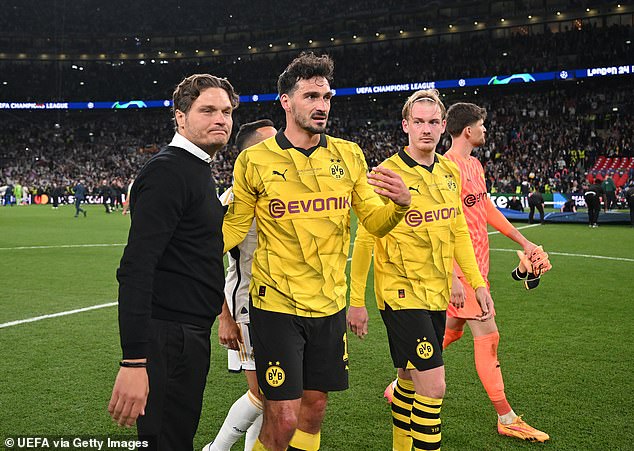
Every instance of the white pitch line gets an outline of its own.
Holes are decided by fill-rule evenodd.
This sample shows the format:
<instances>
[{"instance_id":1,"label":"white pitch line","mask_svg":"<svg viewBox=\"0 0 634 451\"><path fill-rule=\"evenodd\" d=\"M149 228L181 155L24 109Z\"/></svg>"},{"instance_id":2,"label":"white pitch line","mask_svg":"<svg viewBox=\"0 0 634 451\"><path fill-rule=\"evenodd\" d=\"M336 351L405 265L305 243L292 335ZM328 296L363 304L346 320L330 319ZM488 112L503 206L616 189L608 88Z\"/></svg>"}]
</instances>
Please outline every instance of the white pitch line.
<instances>
[{"instance_id":1,"label":"white pitch line","mask_svg":"<svg viewBox=\"0 0 634 451\"><path fill-rule=\"evenodd\" d=\"M9 247L0 247L0 251L7 250L20 250L43 249L71 248L77 248L100 247L108 247L125 246L125 243L112 243L108 244L85 244L63 245L58 245L36 246L31 246Z\"/></svg>"},{"instance_id":2,"label":"white pitch line","mask_svg":"<svg viewBox=\"0 0 634 451\"><path fill-rule=\"evenodd\" d=\"M108 247L125 246L125 243L112 243L108 244L85 244L63 245L30 246L10 247L0 247L0 251L7 250L22 250L45 249L70 248L77 248L100 247ZM533 224L520 227L517 227L518 230L539 226L542 224ZM490 235L499 233L501 232L495 231L487 233ZM350 246L351 248L355 241L351 241Z\"/></svg>"},{"instance_id":3,"label":"white pitch line","mask_svg":"<svg viewBox=\"0 0 634 451\"><path fill-rule=\"evenodd\" d=\"M519 226L521 227L516 227L517 230L521 230L523 229L541 226L541 224L529 224L531 225ZM497 231L488 232L488 235L498 234L502 232Z\"/></svg>"},{"instance_id":4,"label":"white pitch line","mask_svg":"<svg viewBox=\"0 0 634 451\"><path fill-rule=\"evenodd\" d=\"M109 303L91 306L57 313L44 315L36 317L13 321L5 323L0 324L0 328L4 328L37 321L52 318L64 316L87 311L109 307L117 305L117 301Z\"/></svg>"},{"instance_id":5,"label":"white pitch line","mask_svg":"<svg viewBox=\"0 0 634 451\"><path fill-rule=\"evenodd\" d=\"M549 256L550 255L566 256L573 257L577 257L599 259L610 260L630 262L634 262L634 259L621 257L615 257L596 255L584 254L580 254L560 252L556 252L548 251ZM516 252L515 249L490 248L490 251L511 252Z\"/></svg>"}]
</instances>

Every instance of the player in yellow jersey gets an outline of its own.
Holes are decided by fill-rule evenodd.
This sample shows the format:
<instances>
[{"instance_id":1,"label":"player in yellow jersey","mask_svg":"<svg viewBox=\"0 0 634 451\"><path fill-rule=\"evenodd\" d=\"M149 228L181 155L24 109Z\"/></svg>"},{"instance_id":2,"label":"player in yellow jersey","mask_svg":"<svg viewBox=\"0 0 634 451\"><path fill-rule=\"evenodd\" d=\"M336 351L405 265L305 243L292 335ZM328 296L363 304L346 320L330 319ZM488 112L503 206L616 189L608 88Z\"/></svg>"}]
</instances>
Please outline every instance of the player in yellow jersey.
<instances>
[{"instance_id":1,"label":"player in yellow jersey","mask_svg":"<svg viewBox=\"0 0 634 451\"><path fill-rule=\"evenodd\" d=\"M350 208L354 209L361 222L374 234L383 236L399 223L409 208L411 195L401 178L391 170L378 167L368 174L363 153L357 144L325 135L332 94L330 87L334 66L330 57L308 53L293 60L277 80L280 102L286 114L286 128L273 137L245 150L238 156L234 169L234 199L225 218L223 229L226 251L241 242L256 217L258 239L252 269L250 321L259 385L264 395L264 422L254 450L319 450L321 427L329 391L344 390L348 385L348 363L345 311L347 285L345 270L349 250ZM385 204L379 194L390 200Z\"/></svg>"},{"instance_id":2,"label":"player in yellow jersey","mask_svg":"<svg viewBox=\"0 0 634 451\"><path fill-rule=\"evenodd\" d=\"M365 305L365 287L373 249L376 300L387 330L392 361L398 370L398 380L392 404L393 450L432 450L440 449L441 439L440 411L445 391L445 374L442 351L447 306L449 302L454 258L458 261L469 283L474 288L481 310L477 318L484 321L490 317L493 305L484 280L480 274L461 205L460 192L460 174L455 164L434 152L445 127L446 111L435 89L415 92L405 103L402 113L402 128L408 135L409 145L381 164L400 174L412 194L411 207L404 220L382 239L371 237L361 225L356 236L351 269L351 292L348 322L352 332L362 337L367 333L368 315Z\"/></svg>"}]
</instances>

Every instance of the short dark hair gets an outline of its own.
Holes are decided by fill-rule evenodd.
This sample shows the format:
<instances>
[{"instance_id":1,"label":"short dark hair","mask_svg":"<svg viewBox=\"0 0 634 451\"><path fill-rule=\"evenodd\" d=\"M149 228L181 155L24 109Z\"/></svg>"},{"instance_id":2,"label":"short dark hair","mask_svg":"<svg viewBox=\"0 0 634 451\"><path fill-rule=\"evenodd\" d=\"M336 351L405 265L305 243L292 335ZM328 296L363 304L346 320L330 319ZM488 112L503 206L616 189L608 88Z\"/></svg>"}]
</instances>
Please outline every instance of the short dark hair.
<instances>
[{"instance_id":1,"label":"short dark hair","mask_svg":"<svg viewBox=\"0 0 634 451\"><path fill-rule=\"evenodd\" d=\"M219 88L224 89L227 93L233 109L237 108L239 104L239 98L230 82L226 79L221 78L208 74L194 74L184 79L178 84L173 93L173 112L175 125L175 129L178 130L178 125L176 122L176 111L178 110L187 114L195 100L199 97L202 91L209 88Z\"/></svg>"},{"instance_id":2,"label":"short dark hair","mask_svg":"<svg viewBox=\"0 0 634 451\"><path fill-rule=\"evenodd\" d=\"M486 119L487 115L486 109L478 106L472 103L465 103L461 102L453 105L447 110L447 119L446 130L452 137L456 137L460 135L464 129L466 127L475 123L481 119L484 121Z\"/></svg>"},{"instance_id":3,"label":"short dark hair","mask_svg":"<svg viewBox=\"0 0 634 451\"><path fill-rule=\"evenodd\" d=\"M249 143L257 132L258 129L265 127L274 127L273 121L269 119L263 119L241 125L236 135L235 139L235 143L239 151L241 151L250 146L246 144Z\"/></svg>"},{"instance_id":4,"label":"short dark hair","mask_svg":"<svg viewBox=\"0 0 634 451\"><path fill-rule=\"evenodd\" d=\"M314 77L324 77L332 86L334 69L334 62L329 55L316 56L313 52L303 52L290 63L278 78L277 84L279 96L286 94L291 94L297 86L297 82L302 79L308 80Z\"/></svg>"}]
</instances>

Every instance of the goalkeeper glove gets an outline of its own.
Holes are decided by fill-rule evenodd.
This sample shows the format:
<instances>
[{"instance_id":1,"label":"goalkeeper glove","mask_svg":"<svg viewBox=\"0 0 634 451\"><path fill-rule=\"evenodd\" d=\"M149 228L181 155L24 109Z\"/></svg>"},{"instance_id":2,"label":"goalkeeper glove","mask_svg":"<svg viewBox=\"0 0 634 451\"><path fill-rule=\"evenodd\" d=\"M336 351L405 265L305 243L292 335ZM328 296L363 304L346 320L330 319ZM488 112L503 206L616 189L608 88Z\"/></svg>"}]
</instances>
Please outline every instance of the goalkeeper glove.
<instances>
[{"instance_id":1,"label":"goalkeeper glove","mask_svg":"<svg viewBox=\"0 0 634 451\"><path fill-rule=\"evenodd\" d=\"M543 250L542 246L538 246L533 249L528 257L530 260L533 270L532 272L540 276L550 270L552 266L549 260L548 254Z\"/></svg>"},{"instance_id":2,"label":"goalkeeper glove","mask_svg":"<svg viewBox=\"0 0 634 451\"><path fill-rule=\"evenodd\" d=\"M512 271L511 275L514 280L523 280L525 288L528 290L536 288L539 285L541 272L535 273L533 271L533 266L531 260L521 251L517 251L517 254L520 260L518 266Z\"/></svg>"}]
</instances>

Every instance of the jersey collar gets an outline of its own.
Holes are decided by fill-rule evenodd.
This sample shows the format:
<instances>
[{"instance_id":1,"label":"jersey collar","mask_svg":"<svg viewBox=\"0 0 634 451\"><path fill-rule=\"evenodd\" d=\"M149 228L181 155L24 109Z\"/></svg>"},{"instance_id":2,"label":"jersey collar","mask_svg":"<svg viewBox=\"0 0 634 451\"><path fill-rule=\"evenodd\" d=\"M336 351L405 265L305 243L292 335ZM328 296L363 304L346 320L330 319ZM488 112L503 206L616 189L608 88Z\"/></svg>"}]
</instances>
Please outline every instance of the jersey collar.
<instances>
[{"instance_id":1,"label":"jersey collar","mask_svg":"<svg viewBox=\"0 0 634 451\"><path fill-rule=\"evenodd\" d=\"M293 148L299 151L306 156L309 157L317 148L322 147L327 148L327 140L325 134L320 134L320 139L318 144L308 149L300 148L293 145L284 134L284 129L281 129L275 136L275 140L279 147L284 150Z\"/></svg>"},{"instance_id":2,"label":"jersey collar","mask_svg":"<svg viewBox=\"0 0 634 451\"><path fill-rule=\"evenodd\" d=\"M428 166L421 164L416 161L407 153L406 148L402 148L404 149L399 150L398 154L401 159L411 168L419 166L425 169L430 172L432 172L434 165L439 162L437 154L434 154L434 160L432 164Z\"/></svg>"},{"instance_id":3,"label":"jersey collar","mask_svg":"<svg viewBox=\"0 0 634 451\"><path fill-rule=\"evenodd\" d=\"M208 164L211 164L212 158L204 151L187 139L178 133L175 134L173 138L169 145L172 146L181 148L187 151L202 160Z\"/></svg>"}]
</instances>

